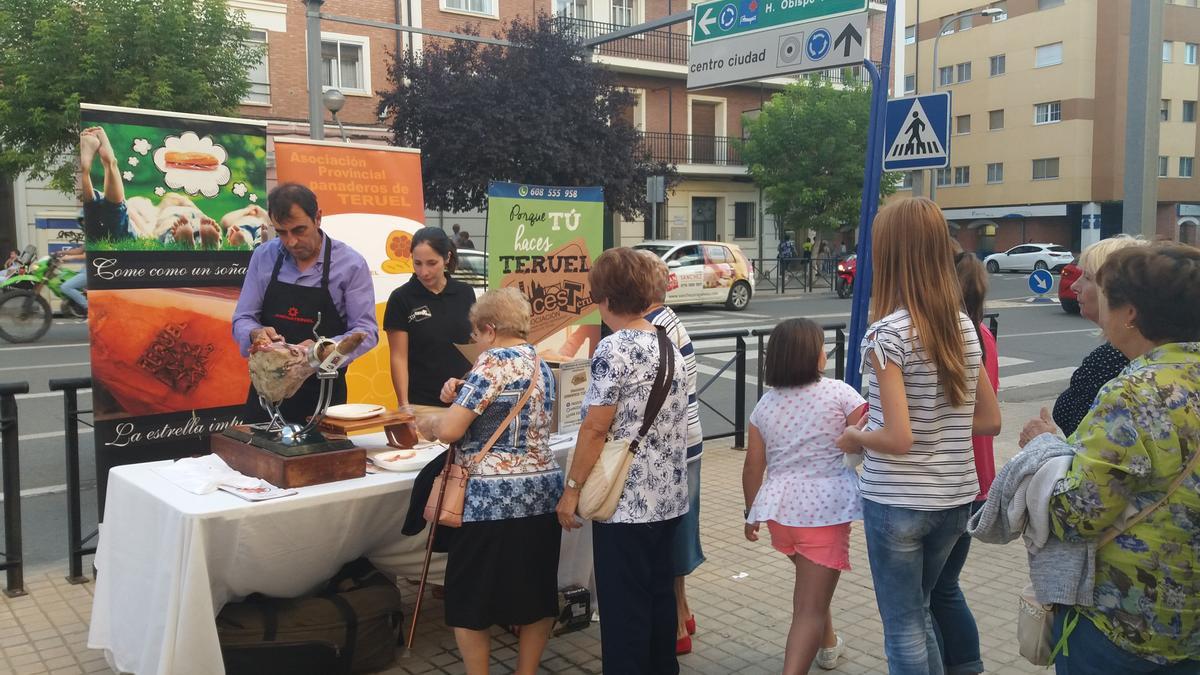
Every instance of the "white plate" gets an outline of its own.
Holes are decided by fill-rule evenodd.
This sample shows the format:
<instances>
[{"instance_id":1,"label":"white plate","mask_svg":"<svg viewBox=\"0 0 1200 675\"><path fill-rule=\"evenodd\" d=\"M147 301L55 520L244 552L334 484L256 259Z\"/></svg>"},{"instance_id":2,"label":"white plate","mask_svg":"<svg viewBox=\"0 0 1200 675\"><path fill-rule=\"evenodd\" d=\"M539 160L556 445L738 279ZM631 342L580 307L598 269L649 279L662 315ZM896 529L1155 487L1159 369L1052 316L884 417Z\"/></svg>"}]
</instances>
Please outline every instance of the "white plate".
<instances>
[{"instance_id":1,"label":"white plate","mask_svg":"<svg viewBox=\"0 0 1200 675\"><path fill-rule=\"evenodd\" d=\"M368 450L368 455L373 463L377 466L390 471L405 472L419 471L445 449L441 444L422 445L412 449L415 453L413 457L406 459L393 458L399 453L408 452L392 448L376 451Z\"/></svg>"},{"instance_id":2,"label":"white plate","mask_svg":"<svg viewBox=\"0 0 1200 675\"><path fill-rule=\"evenodd\" d=\"M341 420L358 420L370 418L378 415L386 410L384 406L372 404L360 404L344 404L329 407L326 411L326 416Z\"/></svg>"}]
</instances>

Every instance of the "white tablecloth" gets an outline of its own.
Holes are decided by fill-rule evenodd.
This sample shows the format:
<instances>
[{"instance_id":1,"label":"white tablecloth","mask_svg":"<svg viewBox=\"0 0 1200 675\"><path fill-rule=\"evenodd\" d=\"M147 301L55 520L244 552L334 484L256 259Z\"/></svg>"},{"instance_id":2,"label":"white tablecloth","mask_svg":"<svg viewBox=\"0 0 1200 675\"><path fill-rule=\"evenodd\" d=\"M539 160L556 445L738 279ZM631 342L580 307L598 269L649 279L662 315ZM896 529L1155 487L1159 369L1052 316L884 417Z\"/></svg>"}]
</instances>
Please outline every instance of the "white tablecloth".
<instances>
[{"instance_id":1,"label":"white tablecloth","mask_svg":"<svg viewBox=\"0 0 1200 675\"><path fill-rule=\"evenodd\" d=\"M106 650L111 665L123 672L208 675L224 673L214 619L225 603L256 592L278 597L293 597L312 591L350 560L365 555L386 572L415 578L419 575L426 536L405 537L401 533L415 473L382 472L347 481L300 488L298 495L262 502L248 502L224 492L196 496L167 481L153 470L167 462L120 466L110 470L105 511L95 558L97 573L88 647ZM559 585L579 584L591 588L591 527L563 535ZM381 434L355 437L362 445L380 447L386 443ZM571 442L565 439L554 446L562 464ZM430 577L440 579L444 570L444 556L438 556L440 563Z\"/></svg>"}]
</instances>

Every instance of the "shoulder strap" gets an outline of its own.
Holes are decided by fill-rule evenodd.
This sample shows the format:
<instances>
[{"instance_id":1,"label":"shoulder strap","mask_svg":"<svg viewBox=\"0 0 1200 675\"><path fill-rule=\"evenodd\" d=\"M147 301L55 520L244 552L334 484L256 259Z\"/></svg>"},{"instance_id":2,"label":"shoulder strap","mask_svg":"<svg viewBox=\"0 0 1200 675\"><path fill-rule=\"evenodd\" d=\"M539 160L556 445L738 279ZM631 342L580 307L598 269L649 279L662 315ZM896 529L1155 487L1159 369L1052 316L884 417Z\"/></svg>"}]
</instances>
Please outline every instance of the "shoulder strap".
<instances>
[{"instance_id":1,"label":"shoulder strap","mask_svg":"<svg viewBox=\"0 0 1200 675\"><path fill-rule=\"evenodd\" d=\"M656 326L660 356L655 379L647 402L638 436L630 442L630 452L635 453L657 417L669 393L674 376L675 363L674 358L674 350L663 326Z\"/></svg>"},{"instance_id":2,"label":"shoulder strap","mask_svg":"<svg viewBox=\"0 0 1200 675\"><path fill-rule=\"evenodd\" d=\"M541 378L541 372L540 368L541 362L540 357L535 354L533 369L529 386L501 424L497 428L482 449L471 458L471 464L479 464L504 432L528 402L538 382Z\"/></svg>"},{"instance_id":3,"label":"shoulder strap","mask_svg":"<svg viewBox=\"0 0 1200 675\"><path fill-rule=\"evenodd\" d=\"M1192 453L1188 463L1172 481L1164 494L1158 501L1144 508L1120 527L1110 528L1097 544L1097 550L1112 541L1123 532L1137 525L1158 508L1167 502L1169 498L1180 486L1184 480L1193 473L1200 463L1200 448ZM1185 453L1188 448L1187 442L1181 440L1181 445Z\"/></svg>"},{"instance_id":4,"label":"shoulder strap","mask_svg":"<svg viewBox=\"0 0 1200 675\"><path fill-rule=\"evenodd\" d=\"M328 288L329 284L331 268L331 261L332 241L328 234L322 233L325 243L323 260L322 281L322 288Z\"/></svg>"}]
</instances>

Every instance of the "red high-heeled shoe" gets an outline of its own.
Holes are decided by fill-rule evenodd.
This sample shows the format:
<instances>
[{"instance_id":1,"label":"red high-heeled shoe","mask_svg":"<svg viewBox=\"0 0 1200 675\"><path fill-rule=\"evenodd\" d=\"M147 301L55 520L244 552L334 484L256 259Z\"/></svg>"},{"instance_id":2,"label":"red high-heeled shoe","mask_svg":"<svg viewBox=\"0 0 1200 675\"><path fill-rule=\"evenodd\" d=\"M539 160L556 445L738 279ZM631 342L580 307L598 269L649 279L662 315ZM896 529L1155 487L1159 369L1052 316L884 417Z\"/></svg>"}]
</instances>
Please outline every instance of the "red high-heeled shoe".
<instances>
[{"instance_id":1,"label":"red high-heeled shoe","mask_svg":"<svg viewBox=\"0 0 1200 675\"><path fill-rule=\"evenodd\" d=\"M691 653L692 649L692 640L690 636L685 636L685 637L677 639L676 648L676 655L683 655Z\"/></svg>"},{"instance_id":2,"label":"red high-heeled shoe","mask_svg":"<svg viewBox=\"0 0 1200 675\"><path fill-rule=\"evenodd\" d=\"M694 614L685 621L685 625L688 635L694 635L696 631L696 624Z\"/></svg>"}]
</instances>

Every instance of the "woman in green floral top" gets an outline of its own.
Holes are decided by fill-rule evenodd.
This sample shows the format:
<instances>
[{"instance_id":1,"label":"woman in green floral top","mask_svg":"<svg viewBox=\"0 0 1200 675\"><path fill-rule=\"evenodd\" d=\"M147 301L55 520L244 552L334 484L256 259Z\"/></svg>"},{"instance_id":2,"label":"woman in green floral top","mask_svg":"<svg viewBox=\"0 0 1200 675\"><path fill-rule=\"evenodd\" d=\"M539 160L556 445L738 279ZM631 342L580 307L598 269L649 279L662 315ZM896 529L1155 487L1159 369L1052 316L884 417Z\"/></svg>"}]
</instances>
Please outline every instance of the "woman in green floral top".
<instances>
[{"instance_id":1,"label":"woman in green floral top","mask_svg":"<svg viewBox=\"0 0 1200 675\"><path fill-rule=\"evenodd\" d=\"M1051 524L1058 538L1098 540L1133 514L1158 501L1200 448L1200 250L1175 243L1123 249L1113 254L1100 270L1100 323L1108 340L1132 361L1121 374L1101 389L1091 410L1067 442L1077 449L1071 467L1050 503ZM1079 675L1095 673L1200 673L1200 470L1195 469L1159 508L1096 551L1094 606L1060 607L1056 615L1054 640L1057 644L1066 626L1066 648L1055 661L1057 675ZM1054 427L1034 421L1028 427L1045 426L1038 431L1052 431Z\"/></svg>"}]
</instances>

